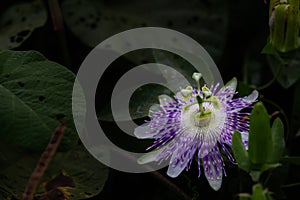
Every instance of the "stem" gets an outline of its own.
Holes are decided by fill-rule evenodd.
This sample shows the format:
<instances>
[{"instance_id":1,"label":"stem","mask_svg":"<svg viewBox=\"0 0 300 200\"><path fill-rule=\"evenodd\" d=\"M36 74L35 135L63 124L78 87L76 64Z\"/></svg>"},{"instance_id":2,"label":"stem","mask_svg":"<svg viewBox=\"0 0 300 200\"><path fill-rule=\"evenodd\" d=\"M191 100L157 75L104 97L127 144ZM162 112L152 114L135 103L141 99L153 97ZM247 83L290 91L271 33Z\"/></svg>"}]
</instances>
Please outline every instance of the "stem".
<instances>
[{"instance_id":1,"label":"stem","mask_svg":"<svg viewBox=\"0 0 300 200\"><path fill-rule=\"evenodd\" d=\"M272 171L269 171L267 176L264 182L263 183L264 187L268 188L267 187L267 185L272 175Z\"/></svg>"},{"instance_id":2,"label":"stem","mask_svg":"<svg viewBox=\"0 0 300 200\"><path fill-rule=\"evenodd\" d=\"M64 30L64 26L63 21L61 10L59 4L57 0L48 0L48 3L52 20L54 29L54 31L59 31Z\"/></svg>"},{"instance_id":3,"label":"stem","mask_svg":"<svg viewBox=\"0 0 300 200\"><path fill-rule=\"evenodd\" d=\"M282 66L279 66L279 67L275 75L274 77L273 75L273 79L272 79L268 82L265 84L261 86L258 86L254 89L261 90L265 89L267 88L273 84L277 79L279 75L282 70Z\"/></svg>"},{"instance_id":4,"label":"stem","mask_svg":"<svg viewBox=\"0 0 300 200\"><path fill-rule=\"evenodd\" d=\"M285 121L286 125L286 134L287 132L285 139L285 141L287 141L289 134L289 121L287 116L282 108L273 101L269 99L263 97L261 100L270 104L276 107L282 115Z\"/></svg>"},{"instance_id":5,"label":"stem","mask_svg":"<svg viewBox=\"0 0 300 200\"><path fill-rule=\"evenodd\" d=\"M160 180L167 186L173 190L175 192L181 197L183 198L181 199L187 200L191 200L191 197L190 197L184 192L176 185L170 181L165 177L158 172L156 171L150 173L156 178Z\"/></svg>"},{"instance_id":6,"label":"stem","mask_svg":"<svg viewBox=\"0 0 300 200\"><path fill-rule=\"evenodd\" d=\"M263 85L262 86L248 85L252 88L258 90L262 90L267 88L273 84L277 79L282 70L282 69L283 68L281 64L278 68L277 72L275 74L272 79ZM285 61L279 61L282 63ZM245 83L247 83L246 81Z\"/></svg>"},{"instance_id":7,"label":"stem","mask_svg":"<svg viewBox=\"0 0 300 200\"><path fill-rule=\"evenodd\" d=\"M300 186L300 183L294 183L290 184L281 186L282 188L286 188L291 187Z\"/></svg>"},{"instance_id":8,"label":"stem","mask_svg":"<svg viewBox=\"0 0 300 200\"><path fill-rule=\"evenodd\" d=\"M67 44L65 32L63 19L61 10L59 5L58 0L48 0L48 3L51 16L54 30L57 34L59 40L60 46L64 60L64 64L69 67L71 66L71 61Z\"/></svg>"},{"instance_id":9,"label":"stem","mask_svg":"<svg viewBox=\"0 0 300 200\"><path fill-rule=\"evenodd\" d=\"M48 145L42 155L28 182L24 193L23 196L22 200L32 200L33 198L39 182L42 177L43 177L44 173L53 157L65 131L66 126L64 125L66 124L61 124L61 125L57 127Z\"/></svg>"}]
</instances>

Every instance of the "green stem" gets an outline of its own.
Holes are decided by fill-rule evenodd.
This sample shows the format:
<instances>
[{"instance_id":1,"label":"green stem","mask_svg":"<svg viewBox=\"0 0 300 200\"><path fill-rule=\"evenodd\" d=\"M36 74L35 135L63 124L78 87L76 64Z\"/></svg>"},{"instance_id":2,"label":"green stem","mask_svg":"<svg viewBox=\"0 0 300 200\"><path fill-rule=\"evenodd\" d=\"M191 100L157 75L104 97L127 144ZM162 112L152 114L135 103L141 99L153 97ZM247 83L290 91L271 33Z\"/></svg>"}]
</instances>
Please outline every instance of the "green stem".
<instances>
[{"instance_id":1,"label":"green stem","mask_svg":"<svg viewBox=\"0 0 300 200\"><path fill-rule=\"evenodd\" d=\"M198 94L196 97L199 107L200 111L200 115L203 115L204 113L204 109L202 103L203 105L203 100Z\"/></svg>"},{"instance_id":2,"label":"green stem","mask_svg":"<svg viewBox=\"0 0 300 200\"><path fill-rule=\"evenodd\" d=\"M300 186L300 183L294 183L290 184L281 186L282 188L286 188L291 187Z\"/></svg>"},{"instance_id":3,"label":"green stem","mask_svg":"<svg viewBox=\"0 0 300 200\"><path fill-rule=\"evenodd\" d=\"M282 115L286 124L286 134L287 132L286 136L285 141L287 141L287 137L289 136L289 121L287 116L283 109L277 104L273 101L269 99L263 97L261 100L270 104L277 108Z\"/></svg>"},{"instance_id":4,"label":"green stem","mask_svg":"<svg viewBox=\"0 0 300 200\"><path fill-rule=\"evenodd\" d=\"M281 64L278 68L278 69L276 73L270 81L265 84L261 86L258 86L250 85L251 88L258 90L262 90L267 88L273 84L277 79L282 70L282 69L283 68Z\"/></svg>"}]
</instances>

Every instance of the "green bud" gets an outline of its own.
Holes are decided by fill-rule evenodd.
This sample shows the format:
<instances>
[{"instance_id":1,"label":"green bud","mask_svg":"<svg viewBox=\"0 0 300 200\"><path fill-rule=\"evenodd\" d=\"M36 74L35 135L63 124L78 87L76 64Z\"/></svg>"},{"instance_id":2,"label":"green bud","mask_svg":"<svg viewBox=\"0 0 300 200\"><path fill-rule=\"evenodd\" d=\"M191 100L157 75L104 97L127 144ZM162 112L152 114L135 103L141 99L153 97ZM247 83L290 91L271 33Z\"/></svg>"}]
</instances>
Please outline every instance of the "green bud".
<instances>
[{"instance_id":1,"label":"green bud","mask_svg":"<svg viewBox=\"0 0 300 200\"><path fill-rule=\"evenodd\" d=\"M300 15L299 8L299 0L271 0L270 4L269 15L270 37L270 42L274 48L281 52L287 52L295 49L299 47L298 37L299 33L299 19Z\"/></svg>"}]
</instances>

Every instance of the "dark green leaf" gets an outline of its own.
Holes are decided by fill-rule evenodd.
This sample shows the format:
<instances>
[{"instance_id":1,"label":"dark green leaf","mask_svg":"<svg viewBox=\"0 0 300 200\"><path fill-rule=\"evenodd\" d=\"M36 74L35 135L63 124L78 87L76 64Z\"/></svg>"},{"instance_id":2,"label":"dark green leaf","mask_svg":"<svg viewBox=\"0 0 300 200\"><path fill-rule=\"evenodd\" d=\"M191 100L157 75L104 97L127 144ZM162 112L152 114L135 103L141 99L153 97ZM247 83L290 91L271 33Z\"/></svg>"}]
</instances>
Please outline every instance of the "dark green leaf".
<instances>
[{"instance_id":1,"label":"dark green leaf","mask_svg":"<svg viewBox=\"0 0 300 200\"><path fill-rule=\"evenodd\" d=\"M268 61L269 65L271 68L273 75L277 77L277 81L279 82L281 86L285 88L288 88L298 81L300 77L300 67L299 69L300 61L300 52L298 49L296 52L292 52L288 54L286 54L281 58L277 57L280 55L274 55L267 56Z\"/></svg>"},{"instance_id":2,"label":"dark green leaf","mask_svg":"<svg viewBox=\"0 0 300 200\"><path fill-rule=\"evenodd\" d=\"M19 147L6 144L7 143L0 142L0 171L4 170L6 168L12 164L13 164L20 159L21 155L20 155L24 149L20 148Z\"/></svg>"},{"instance_id":3,"label":"dark green leaf","mask_svg":"<svg viewBox=\"0 0 300 200\"><path fill-rule=\"evenodd\" d=\"M57 126L63 122L66 123L67 129L59 149L68 149L76 144L78 137L73 124L72 111L72 95L73 83L75 78L74 74L61 65L48 60L38 52L32 51L25 52L9 51L2 51L0 54L0 97L1 101L0 108L0 136L1 140L10 143L37 150L43 150L48 143L53 132Z\"/></svg>"},{"instance_id":4,"label":"dark green leaf","mask_svg":"<svg viewBox=\"0 0 300 200\"><path fill-rule=\"evenodd\" d=\"M241 134L239 131L234 131L234 133L232 137L232 148L235 159L238 164L239 168L243 169L244 171L249 172L250 168L250 162L248 157L248 153L246 150L244 145L242 141Z\"/></svg>"},{"instance_id":5,"label":"dark green leaf","mask_svg":"<svg viewBox=\"0 0 300 200\"><path fill-rule=\"evenodd\" d=\"M76 36L88 46L94 47L107 38L118 33L129 29L141 27L164 27L173 29L184 33L199 41L212 56L216 61L221 57L227 30L227 23L228 15L226 2L221 0L210 0L209 3L193 0L187 2L176 0L158 1L160 0L146 1L131 0L129 1L115 1L108 3L107 1L85 0L80 0L76 1L70 0L65 0L62 4L62 10L65 21L67 25Z\"/></svg>"},{"instance_id":6,"label":"dark green leaf","mask_svg":"<svg viewBox=\"0 0 300 200\"><path fill-rule=\"evenodd\" d=\"M272 151L270 155L268 160L270 163L274 163L278 162L283 154L285 148L284 131L284 127L282 121L279 119L281 118L276 118L272 126Z\"/></svg>"},{"instance_id":7,"label":"dark green leaf","mask_svg":"<svg viewBox=\"0 0 300 200\"><path fill-rule=\"evenodd\" d=\"M23 43L31 34L33 30L44 25L47 19L47 13L43 3L41 0L35 0L29 2L15 3L3 12L0 16L0 50L9 49L17 47Z\"/></svg>"},{"instance_id":8,"label":"dark green leaf","mask_svg":"<svg viewBox=\"0 0 300 200\"><path fill-rule=\"evenodd\" d=\"M283 162L287 162L295 165L299 165L300 167L300 157L294 157L286 156L288 157L283 157L282 160Z\"/></svg>"},{"instance_id":9,"label":"dark green leaf","mask_svg":"<svg viewBox=\"0 0 300 200\"><path fill-rule=\"evenodd\" d=\"M248 146L248 150L250 161L255 164L262 164L266 163L272 149L272 145L271 140L272 140L269 116L266 109L263 104L264 103L259 102L255 104L250 116L249 142Z\"/></svg>"},{"instance_id":10,"label":"dark green leaf","mask_svg":"<svg viewBox=\"0 0 300 200\"><path fill-rule=\"evenodd\" d=\"M100 192L103 188L108 176L108 168L103 165L89 154L85 148L81 146L77 146L77 147L67 152L58 152L51 162L42 179L37 193L40 197L43 196L50 195L50 191L57 188L64 192L69 192L69 200L75 200L88 198L94 196ZM28 180L33 170L39 159L40 155L36 153L28 152L23 152L22 157L19 161L0 173L0 190L7 192L1 194L2 199L6 199L8 197L20 198L24 190Z\"/></svg>"},{"instance_id":11,"label":"dark green leaf","mask_svg":"<svg viewBox=\"0 0 300 200\"><path fill-rule=\"evenodd\" d=\"M281 166L281 164L280 163L276 163L274 164L266 164L262 165L261 170L261 172L268 171L266 170L271 170Z\"/></svg>"},{"instance_id":12,"label":"dark green leaf","mask_svg":"<svg viewBox=\"0 0 300 200\"><path fill-rule=\"evenodd\" d=\"M270 42L268 42L265 46L261 52L262 54L277 55L278 54L276 50Z\"/></svg>"}]
</instances>

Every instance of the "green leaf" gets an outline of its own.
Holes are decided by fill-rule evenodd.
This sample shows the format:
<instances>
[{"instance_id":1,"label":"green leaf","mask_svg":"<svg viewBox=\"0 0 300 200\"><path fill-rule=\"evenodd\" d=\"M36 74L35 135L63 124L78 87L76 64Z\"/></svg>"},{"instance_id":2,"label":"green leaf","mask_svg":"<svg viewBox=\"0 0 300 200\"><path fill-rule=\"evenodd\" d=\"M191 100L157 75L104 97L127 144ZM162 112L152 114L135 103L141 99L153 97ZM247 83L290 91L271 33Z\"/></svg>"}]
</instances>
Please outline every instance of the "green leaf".
<instances>
[{"instance_id":1,"label":"green leaf","mask_svg":"<svg viewBox=\"0 0 300 200\"><path fill-rule=\"evenodd\" d=\"M271 43L269 41L262 50L261 52L262 54L277 55L278 53Z\"/></svg>"},{"instance_id":2,"label":"green leaf","mask_svg":"<svg viewBox=\"0 0 300 200\"><path fill-rule=\"evenodd\" d=\"M39 189L37 191L38 197L46 197L53 190L58 188L60 192L68 194L70 200L86 199L96 195L101 192L108 177L108 168L91 156L83 146L78 146L67 152L58 152L50 163L40 183ZM7 168L0 173L0 190L5 192L0 194L1 200L10 197L20 198L24 190L28 180L39 159L40 155L36 153L28 152L23 151L22 158L16 163Z\"/></svg>"},{"instance_id":3,"label":"green leaf","mask_svg":"<svg viewBox=\"0 0 300 200\"><path fill-rule=\"evenodd\" d=\"M234 156L235 159L238 164L239 168L243 169L244 171L249 172L250 168L250 162L248 157L248 153L246 150L244 145L242 141L241 134L239 131L234 131L234 133L232 137L232 148Z\"/></svg>"},{"instance_id":4,"label":"green leaf","mask_svg":"<svg viewBox=\"0 0 300 200\"><path fill-rule=\"evenodd\" d=\"M33 30L44 25L47 19L47 13L42 0L35 0L29 2L15 3L3 12L0 17L0 50L9 49L17 47L23 43L31 34Z\"/></svg>"},{"instance_id":5,"label":"green leaf","mask_svg":"<svg viewBox=\"0 0 300 200\"><path fill-rule=\"evenodd\" d=\"M300 67L299 69L300 61L300 52L298 49L297 51L289 53L283 55L281 54L273 55L269 55L267 56L267 60L273 74L276 78L280 85L285 88L288 88L294 84L299 80L300 76Z\"/></svg>"},{"instance_id":6,"label":"green leaf","mask_svg":"<svg viewBox=\"0 0 300 200\"><path fill-rule=\"evenodd\" d=\"M272 164L266 164L262 165L260 172L261 170L261 173L265 171L274 169L278 167L283 166L279 163L276 163Z\"/></svg>"},{"instance_id":7,"label":"green leaf","mask_svg":"<svg viewBox=\"0 0 300 200\"><path fill-rule=\"evenodd\" d=\"M253 194L252 192L252 198L250 199L255 200L267 200L267 198L263 189L262 185L260 184L255 184L254 186L253 184L252 190Z\"/></svg>"},{"instance_id":8,"label":"green leaf","mask_svg":"<svg viewBox=\"0 0 300 200\"><path fill-rule=\"evenodd\" d=\"M266 163L272 149L272 145L271 141L272 139L269 116L263 104L264 103L259 102L255 104L250 116L250 122L249 137L248 150L250 161L255 164L262 164Z\"/></svg>"},{"instance_id":9,"label":"green leaf","mask_svg":"<svg viewBox=\"0 0 300 200\"><path fill-rule=\"evenodd\" d=\"M14 146L6 144L7 143L0 142L0 171L1 171L9 166L19 160L21 156L20 155L24 149Z\"/></svg>"},{"instance_id":10,"label":"green leaf","mask_svg":"<svg viewBox=\"0 0 300 200\"><path fill-rule=\"evenodd\" d=\"M186 2L178 0L169 0L161 1L157 0L147 1L132 0L128 1L116 1L112 2L91 0L66 0L62 2L62 11L67 26L83 43L91 47L94 47L107 38L120 32L134 28L143 27L163 27L176 30L186 34L197 40L212 56L216 60L220 59L225 42L227 27L228 16L227 9L227 2L220 0L210 0L209 3L194 0Z\"/></svg>"},{"instance_id":11,"label":"green leaf","mask_svg":"<svg viewBox=\"0 0 300 200\"><path fill-rule=\"evenodd\" d=\"M295 165L299 165L300 167L300 157L288 156L284 157L282 159L283 162L287 162Z\"/></svg>"},{"instance_id":12,"label":"green leaf","mask_svg":"<svg viewBox=\"0 0 300 200\"><path fill-rule=\"evenodd\" d=\"M0 51L0 97L1 101L0 108L0 137L2 141L28 148L38 150L43 150L47 145L55 128L64 121L67 127L66 131L60 146L61 150L69 149L77 143L78 137L73 123L72 112L72 103L71 105L73 84L75 78L74 74L64 67L56 63L47 60L44 56L37 52L33 51L22 52L12 51Z\"/></svg>"},{"instance_id":13,"label":"green leaf","mask_svg":"<svg viewBox=\"0 0 300 200\"><path fill-rule=\"evenodd\" d=\"M280 118L276 118L272 125L272 151L269 157L269 162L271 163L275 163L279 161L284 152L285 147L284 132L284 126Z\"/></svg>"}]
</instances>

